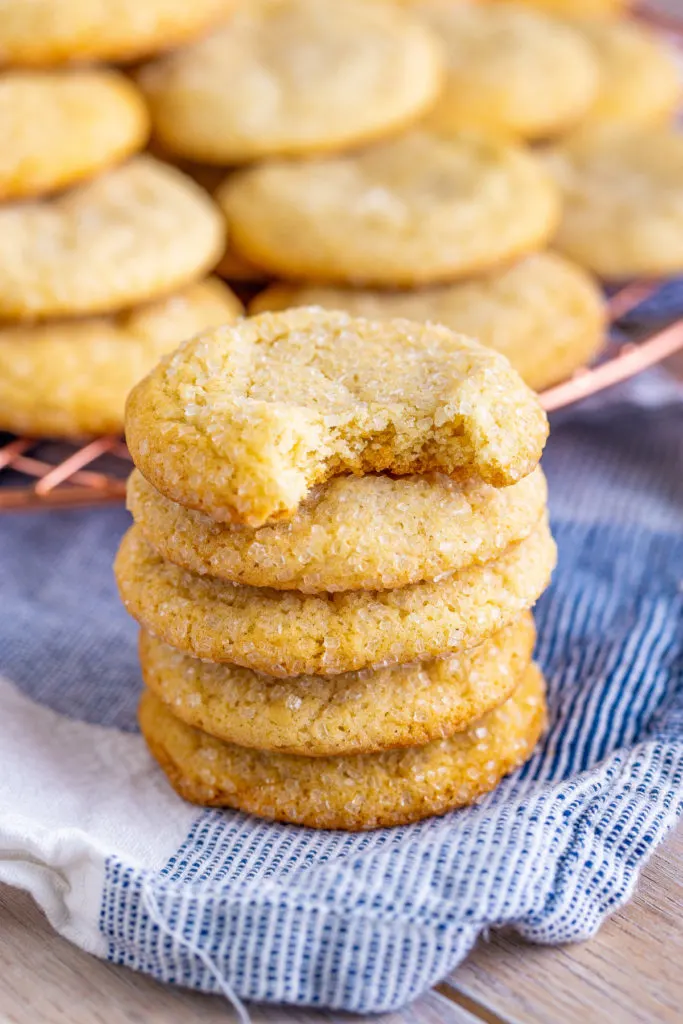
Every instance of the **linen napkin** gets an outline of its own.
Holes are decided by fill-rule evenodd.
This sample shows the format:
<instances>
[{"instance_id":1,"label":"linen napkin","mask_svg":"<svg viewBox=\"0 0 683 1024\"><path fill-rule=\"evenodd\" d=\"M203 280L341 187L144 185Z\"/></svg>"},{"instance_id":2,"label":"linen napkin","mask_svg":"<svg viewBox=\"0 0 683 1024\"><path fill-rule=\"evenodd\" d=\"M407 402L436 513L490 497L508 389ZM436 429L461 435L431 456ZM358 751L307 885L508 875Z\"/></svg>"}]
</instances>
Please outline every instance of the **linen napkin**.
<instances>
[{"instance_id":1,"label":"linen napkin","mask_svg":"<svg viewBox=\"0 0 683 1024\"><path fill-rule=\"evenodd\" d=\"M464 958L482 931L508 924L532 942L555 943L586 939L630 896L644 861L675 822L683 804L683 406L680 389L656 375L557 418L544 460L560 560L551 588L538 605L538 658L549 682L550 728L534 759L475 807L411 826L354 835L267 823L243 814L193 808L174 795L136 732L135 711L140 684L134 627L117 600L110 564L129 517L122 509L5 515L0 526L0 880L30 890L60 933L91 953L169 982L226 994L246 1021L242 1000L260 1000L373 1012L400 1007L443 978Z\"/></svg>"}]
</instances>

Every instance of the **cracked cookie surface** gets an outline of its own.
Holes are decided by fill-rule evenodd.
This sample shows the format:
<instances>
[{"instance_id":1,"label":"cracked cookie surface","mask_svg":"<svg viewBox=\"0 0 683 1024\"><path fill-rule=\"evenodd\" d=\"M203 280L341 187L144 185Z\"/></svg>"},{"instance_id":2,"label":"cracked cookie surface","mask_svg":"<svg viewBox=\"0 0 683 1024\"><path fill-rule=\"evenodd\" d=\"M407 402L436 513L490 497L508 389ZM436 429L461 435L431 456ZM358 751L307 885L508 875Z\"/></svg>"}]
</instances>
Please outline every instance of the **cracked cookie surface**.
<instances>
[{"instance_id":1,"label":"cracked cookie surface","mask_svg":"<svg viewBox=\"0 0 683 1024\"><path fill-rule=\"evenodd\" d=\"M547 585L555 562L555 546L545 520L533 533L491 562L462 570L441 581L415 584L392 591L359 591L313 595L246 586L195 575L163 560L148 544L137 527L132 527L123 539L114 565L124 607L145 629L177 649L208 661L233 663L274 676L329 675L432 658L481 643L533 605Z\"/></svg>"},{"instance_id":2,"label":"cracked cookie surface","mask_svg":"<svg viewBox=\"0 0 683 1024\"><path fill-rule=\"evenodd\" d=\"M390 472L399 476L433 471L463 478L478 477L499 487L518 481L537 465L547 433L547 420L536 398L503 357L446 328L403 321L369 321L318 309L300 309L277 314L264 314L192 339L163 361L132 391L126 407L126 435L133 460L148 481L168 498L222 521L259 526L270 520L290 518L314 486L342 473Z\"/></svg>"},{"instance_id":3,"label":"cracked cookie surface","mask_svg":"<svg viewBox=\"0 0 683 1024\"><path fill-rule=\"evenodd\" d=\"M140 656L144 684L164 702L175 717L224 741L261 750L271 750L312 757L365 752L424 744L461 730L509 697L531 660L535 634L532 615L527 613L476 648L441 659L332 677L304 676L282 680L233 665L208 663L188 656L141 631Z\"/></svg>"},{"instance_id":4,"label":"cracked cookie surface","mask_svg":"<svg viewBox=\"0 0 683 1024\"><path fill-rule=\"evenodd\" d=\"M147 690L141 701L139 718L142 732L152 752L178 793L186 799L202 805L231 807L266 818L314 827L356 830L404 824L472 803L530 756L546 724L545 684L539 669L532 665L510 698L464 731L422 746L370 754L317 758L251 750L218 740L176 719L158 698Z\"/></svg>"}]
</instances>

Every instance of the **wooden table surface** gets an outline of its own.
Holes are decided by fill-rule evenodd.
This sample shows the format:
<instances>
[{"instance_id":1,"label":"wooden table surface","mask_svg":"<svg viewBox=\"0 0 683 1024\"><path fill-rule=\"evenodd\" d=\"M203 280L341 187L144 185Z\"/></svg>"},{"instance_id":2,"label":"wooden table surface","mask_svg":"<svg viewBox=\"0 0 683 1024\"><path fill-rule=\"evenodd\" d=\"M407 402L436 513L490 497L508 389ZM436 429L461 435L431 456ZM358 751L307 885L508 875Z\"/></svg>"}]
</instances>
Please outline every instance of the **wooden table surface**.
<instances>
[{"instance_id":1,"label":"wooden table surface","mask_svg":"<svg viewBox=\"0 0 683 1024\"><path fill-rule=\"evenodd\" d=\"M594 939L584 944L551 948L528 945L509 935L499 934L480 944L446 982L401 1012L372 1018L269 1006L249 1006L252 1024L316 1024L367 1020L383 1024L602 1024L680 1024L683 1020L683 827L678 830L653 857L643 873L635 897L628 906L613 916ZM29 896L0 885L0 1024L221 1024L235 1020L234 1012L223 1000L163 986L125 968L115 967L86 955L53 932Z\"/></svg>"}]
</instances>

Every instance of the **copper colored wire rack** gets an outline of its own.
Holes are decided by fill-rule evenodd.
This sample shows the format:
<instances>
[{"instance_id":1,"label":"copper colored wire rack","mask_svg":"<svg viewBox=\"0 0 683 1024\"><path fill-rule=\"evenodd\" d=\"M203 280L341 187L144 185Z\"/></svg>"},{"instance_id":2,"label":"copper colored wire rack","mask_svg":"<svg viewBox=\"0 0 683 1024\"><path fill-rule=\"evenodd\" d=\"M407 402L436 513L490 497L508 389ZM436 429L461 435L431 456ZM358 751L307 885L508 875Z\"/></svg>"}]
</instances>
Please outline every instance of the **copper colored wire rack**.
<instances>
[{"instance_id":1,"label":"copper colored wire rack","mask_svg":"<svg viewBox=\"0 0 683 1024\"><path fill-rule=\"evenodd\" d=\"M132 465L126 445L120 437L102 437L76 442L39 440L0 433L0 512L54 508L69 508L119 503L125 499L125 482ZM566 381L543 392L540 396L544 408L551 412L571 405L625 380L683 350L683 315L665 325L646 330L633 338L624 318L643 302L657 294L664 282L636 281L627 284L612 293L608 300L610 327L603 350L593 365L579 371ZM664 32L683 49L683 19L665 13L654 5L641 5L635 11L637 17Z\"/></svg>"},{"instance_id":2,"label":"copper colored wire rack","mask_svg":"<svg viewBox=\"0 0 683 1024\"><path fill-rule=\"evenodd\" d=\"M125 480L131 469L131 460L123 440L118 437L102 437L81 442L49 441L0 434L0 511L79 507L123 502L125 495ZM683 317L634 341L621 328L620 321L644 300L656 294L660 286L651 282L633 282L616 291L610 298L608 304L612 326L600 358L592 367L579 371L570 379L542 393L540 397L546 410L553 411L565 407L627 379L683 349Z\"/></svg>"}]
</instances>

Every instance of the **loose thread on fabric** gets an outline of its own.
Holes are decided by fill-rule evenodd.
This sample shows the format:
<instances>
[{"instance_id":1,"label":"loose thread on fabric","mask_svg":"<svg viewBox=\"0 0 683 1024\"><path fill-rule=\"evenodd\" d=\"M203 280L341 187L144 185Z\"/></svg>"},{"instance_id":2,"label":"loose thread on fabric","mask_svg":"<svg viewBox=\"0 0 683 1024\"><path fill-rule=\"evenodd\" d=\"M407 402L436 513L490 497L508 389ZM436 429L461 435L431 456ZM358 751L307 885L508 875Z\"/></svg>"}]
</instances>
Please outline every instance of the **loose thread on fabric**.
<instances>
[{"instance_id":1,"label":"loose thread on fabric","mask_svg":"<svg viewBox=\"0 0 683 1024\"><path fill-rule=\"evenodd\" d=\"M150 881L146 878L141 889L142 903L152 922L179 947L197 957L216 982L224 998L231 1004L237 1015L239 1024L253 1024L247 1008L237 995L229 981L224 977L209 955L199 944L187 939L173 928L165 919L162 912L153 895Z\"/></svg>"}]
</instances>

